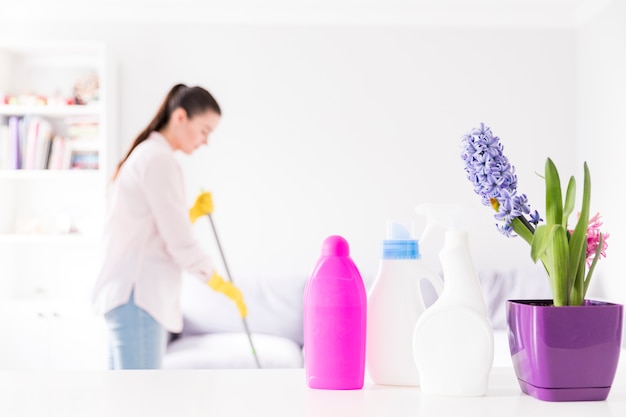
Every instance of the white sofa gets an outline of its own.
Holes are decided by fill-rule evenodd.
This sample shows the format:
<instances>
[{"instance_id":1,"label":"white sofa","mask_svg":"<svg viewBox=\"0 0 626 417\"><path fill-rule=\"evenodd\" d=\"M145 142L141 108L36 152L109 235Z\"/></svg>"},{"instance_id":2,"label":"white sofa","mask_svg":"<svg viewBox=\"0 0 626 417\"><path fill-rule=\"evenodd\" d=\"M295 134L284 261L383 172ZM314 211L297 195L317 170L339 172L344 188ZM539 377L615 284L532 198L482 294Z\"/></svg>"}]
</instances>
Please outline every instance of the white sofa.
<instances>
[{"instance_id":1,"label":"white sofa","mask_svg":"<svg viewBox=\"0 0 626 417\"><path fill-rule=\"evenodd\" d=\"M181 301L184 318L184 328L182 333L174 336L168 347L164 362L164 368L172 369L251 368L257 367L254 355L244 329L243 322L234 304L222 294L216 293L196 279L190 276L184 276ZM248 310L247 323L258 360L263 368L295 368L303 366L302 346L303 342L302 319L302 308L303 294L306 277L284 278L269 277L252 279L243 277L235 279L235 283L242 291Z\"/></svg>"},{"instance_id":2,"label":"white sofa","mask_svg":"<svg viewBox=\"0 0 626 417\"><path fill-rule=\"evenodd\" d=\"M213 291L192 277L184 277L181 302L184 316L184 330L169 343L164 365L168 369L225 368L256 368L256 363L240 317L234 304L224 296ZM248 309L247 323L252 333L252 340L262 368L290 368L303 366L302 346L303 342L302 317L303 292L307 277L281 278L268 277L256 279L245 278L234 281L243 292ZM495 345L494 366L511 366L506 329L505 300L519 298L551 298L549 284L541 266L534 266L528 269L503 272L493 271L478 271L494 331Z\"/></svg>"}]
</instances>

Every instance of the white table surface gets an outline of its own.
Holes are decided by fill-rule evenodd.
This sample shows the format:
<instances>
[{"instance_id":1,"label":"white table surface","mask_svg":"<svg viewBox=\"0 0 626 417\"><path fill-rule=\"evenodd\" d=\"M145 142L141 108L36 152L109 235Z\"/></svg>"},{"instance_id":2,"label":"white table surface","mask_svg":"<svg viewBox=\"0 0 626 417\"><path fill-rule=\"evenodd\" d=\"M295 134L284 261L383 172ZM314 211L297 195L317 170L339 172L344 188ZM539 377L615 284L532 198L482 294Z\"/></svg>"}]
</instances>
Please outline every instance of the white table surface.
<instances>
[{"instance_id":1,"label":"white table surface","mask_svg":"<svg viewBox=\"0 0 626 417\"><path fill-rule=\"evenodd\" d=\"M106 416L119 417L256 416L320 416L327 417L376 416L411 417L446 416L480 417L497 416L585 416L626 416L626 368L620 367L608 399L602 402L552 403L540 401L521 393L512 368L493 368L487 395L482 397L439 397L423 395L418 388L378 386L367 382L363 390L343 391L313 390L306 387L304 369L258 370L192 370L170 371L0 371L0 416L7 417L93 417Z\"/></svg>"}]
</instances>

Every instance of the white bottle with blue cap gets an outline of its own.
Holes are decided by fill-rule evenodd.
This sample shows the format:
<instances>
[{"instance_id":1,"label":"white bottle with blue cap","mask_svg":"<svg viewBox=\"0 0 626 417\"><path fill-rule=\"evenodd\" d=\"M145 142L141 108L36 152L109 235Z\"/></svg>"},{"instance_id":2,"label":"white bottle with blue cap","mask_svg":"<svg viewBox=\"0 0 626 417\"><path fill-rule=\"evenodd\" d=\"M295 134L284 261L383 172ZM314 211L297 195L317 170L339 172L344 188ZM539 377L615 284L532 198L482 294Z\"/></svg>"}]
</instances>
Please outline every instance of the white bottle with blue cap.
<instances>
[{"instance_id":1,"label":"white bottle with blue cap","mask_svg":"<svg viewBox=\"0 0 626 417\"><path fill-rule=\"evenodd\" d=\"M444 285L438 275L430 271L420 259L419 246L418 242L411 234L412 226L389 220L387 226L387 239L382 242L382 254L376 279L368 295L366 343L366 364L369 377L375 384L405 386L418 386L420 382L418 370L415 363L413 348L413 332L418 319L426 309L420 283L422 279L428 280L439 295Z\"/></svg>"}]
</instances>

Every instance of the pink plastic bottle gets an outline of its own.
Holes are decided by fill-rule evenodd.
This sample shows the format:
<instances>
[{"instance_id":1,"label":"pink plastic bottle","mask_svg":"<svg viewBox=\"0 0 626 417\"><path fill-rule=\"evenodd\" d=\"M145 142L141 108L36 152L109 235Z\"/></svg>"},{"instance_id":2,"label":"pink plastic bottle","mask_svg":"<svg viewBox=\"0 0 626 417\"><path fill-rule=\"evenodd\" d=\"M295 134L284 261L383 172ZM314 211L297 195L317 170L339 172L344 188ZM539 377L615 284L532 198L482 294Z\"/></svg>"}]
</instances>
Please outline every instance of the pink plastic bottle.
<instances>
[{"instance_id":1,"label":"pink plastic bottle","mask_svg":"<svg viewBox=\"0 0 626 417\"><path fill-rule=\"evenodd\" d=\"M367 303L366 292L360 273L349 255L349 244L342 236L330 236L324 240L321 255L305 288L303 308L304 347L305 365L307 383L310 388L342 390L362 388L364 383Z\"/></svg>"}]
</instances>

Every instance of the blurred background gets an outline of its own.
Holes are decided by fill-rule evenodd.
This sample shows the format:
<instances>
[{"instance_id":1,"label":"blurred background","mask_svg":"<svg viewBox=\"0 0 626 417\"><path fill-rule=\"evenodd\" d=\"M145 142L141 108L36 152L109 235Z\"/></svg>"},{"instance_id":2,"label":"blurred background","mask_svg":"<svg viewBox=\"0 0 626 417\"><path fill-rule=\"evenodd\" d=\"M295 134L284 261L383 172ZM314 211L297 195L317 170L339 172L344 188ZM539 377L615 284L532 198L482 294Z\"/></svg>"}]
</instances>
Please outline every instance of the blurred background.
<instances>
[{"instance_id":1,"label":"blurred background","mask_svg":"<svg viewBox=\"0 0 626 417\"><path fill-rule=\"evenodd\" d=\"M1 6L0 37L4 45L16 41L97 41L103 45L106 64L106 158L100 162L108 175L139 131L147 124L172 84L202 85L214 94L223 108L223 119L208 146L190 157L182 157L190 204L201 189L212 191L215 204L214 216L234 277L308 277L317 259L323 238L338 233L350 242L353 258L367 281L374 279L387 220L413 220L418 239L425 224L414 212L419 203L459 203L468 206L472 250L478 271L505 271L532 266L527 245L520 239L505 239L496 229L492 209L482 206L464 172L459 148L461 136L484 121L503 142L505 153L517 170L519 191L527 194L532 207L544 213L544 186L541 175L546 157L554 159L563 179L574 174L582 188L583 162L588 161L592 177L592 213L601 212L610 236L608 258L599 263L591 291L599 297L626 303L624 225L621 161L626 149L626 0L473 0L299 1L207 0L45 1L24 0ZM199 224L195 230L210 249L213 242L208 224ZM435 241L427 253L436 253Z\"/></svg>"}]
</instances>

